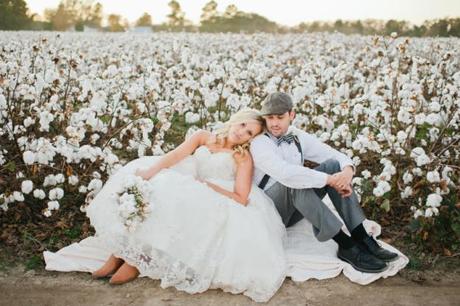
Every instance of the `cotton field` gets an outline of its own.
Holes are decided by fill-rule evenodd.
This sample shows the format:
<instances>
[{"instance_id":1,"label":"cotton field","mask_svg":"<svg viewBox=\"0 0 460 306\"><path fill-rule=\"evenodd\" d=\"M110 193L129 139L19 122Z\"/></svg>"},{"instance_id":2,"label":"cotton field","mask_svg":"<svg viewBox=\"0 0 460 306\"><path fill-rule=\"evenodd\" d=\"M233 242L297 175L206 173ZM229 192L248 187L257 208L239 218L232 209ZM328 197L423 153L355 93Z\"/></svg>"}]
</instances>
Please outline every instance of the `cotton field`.
<instances>
[{"instance_id":1,"label":"cotton field","mask_svg":"<svg viewBox=\"0 0 460 306\"><path fill-rule=\"evenodd\" d=\"M358 168L354 183L361 197L363 205L377 214L409 215L413 219L433 220L443 213L460 225L460 215L458 206L460 165L460 40L453 38L423 38L351 36L328 34L253 35L181 33L134 34L25 32L0 32L0 179L0 206L4 212L21 203L34 206L35 211L47 217L58 215L65 205L80 205L82 210L100 189L108 176L128 161L139 156L164 153L177 145L177 134L184 135L187 129L212 128L228 118L229 114L243 107L258 107L268 93L279 90L290 93L296 105L295 125L317 135L324 141L339 148L353 159Z\"/></svg>"}]
</instances>

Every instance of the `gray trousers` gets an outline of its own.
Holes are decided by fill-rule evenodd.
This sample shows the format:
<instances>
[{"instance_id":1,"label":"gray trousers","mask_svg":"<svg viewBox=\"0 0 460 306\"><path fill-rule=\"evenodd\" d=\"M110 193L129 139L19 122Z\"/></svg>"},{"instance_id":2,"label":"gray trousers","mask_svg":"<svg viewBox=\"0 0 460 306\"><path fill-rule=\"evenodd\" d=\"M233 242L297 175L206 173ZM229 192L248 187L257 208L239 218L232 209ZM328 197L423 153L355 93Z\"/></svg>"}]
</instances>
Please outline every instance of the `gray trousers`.
<instances>
[{"instance_id":1,"label":"gray trousers","mask_svg":"<svg viewBox=\"0 0 460 306\"><path fill-rule=\"evenodd\" d=\"M343 224L326 205L322 200L327 193L343 221L350 232L357 226L363 222L365 218L357 197L354 191L349 197L343 198L334 188L327 186L320 188L298 189L289 188L277 182L264 192L273 200L278 211L285 225L290 226L305 218L313 225L313 230L316 237L319 241L325 241L330 239L336 235L340 230ZM331 174L333 174L341 171L339 162L333 159L329 159L318 166L315 170Z\"/></svg>"}]
</instances>

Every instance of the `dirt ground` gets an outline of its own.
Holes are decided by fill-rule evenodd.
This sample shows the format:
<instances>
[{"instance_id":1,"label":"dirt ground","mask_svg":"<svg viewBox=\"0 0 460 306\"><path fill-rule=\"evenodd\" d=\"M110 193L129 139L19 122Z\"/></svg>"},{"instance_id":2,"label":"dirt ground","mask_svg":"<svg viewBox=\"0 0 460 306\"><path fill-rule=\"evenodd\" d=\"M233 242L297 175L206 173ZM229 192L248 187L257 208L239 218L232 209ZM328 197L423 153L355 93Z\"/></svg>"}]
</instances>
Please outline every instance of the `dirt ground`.
<instances>
[{"instance_id":1,"label":"dirt ground","mask_svg":"<svg viewBox=\"0 0 460 306\"><path fill-rule=\"evenodd\" d=\"M106 280L92 280L88 273L65 273L42 271L32 271L25 272L23 268L14 268L0 273L0 305L17 306L98 305L201 305L261 305L242 295L234 295L217 290L210 290L202 294L190 295L172 288L164 289L160 288L159 282L146 278L142 278L121 286L110 286ZM386 279L381 279L365 287L351 282L342 275L333 279L319 281L312 280L296 284L288 278L276 295L266 305L397 305L460 305L460 271L448 272L438 271L433 272L407 271L403 270L402 274Z\"/></svg>"}]
</instances>

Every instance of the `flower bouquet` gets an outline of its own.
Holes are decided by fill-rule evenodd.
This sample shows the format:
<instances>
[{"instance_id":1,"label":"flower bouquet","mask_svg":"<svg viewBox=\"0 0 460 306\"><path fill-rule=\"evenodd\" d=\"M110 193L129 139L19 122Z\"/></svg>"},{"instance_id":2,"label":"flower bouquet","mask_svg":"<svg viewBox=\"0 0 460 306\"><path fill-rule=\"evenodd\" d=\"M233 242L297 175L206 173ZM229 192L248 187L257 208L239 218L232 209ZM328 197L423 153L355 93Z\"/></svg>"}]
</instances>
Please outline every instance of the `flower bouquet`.
<instances>
[{"instance_id":1,"label":"flower bouquet","mask_svg":"<svg viewBox=\"0 0 460 306\"><path fill-rule=\"evenodd\" d=\"M148 181L146 181L140 177L135 175L128 175L124 180L122 185L123 187L121 192L117 193L118 203L119 201L118 213L122 220L128 231L134 231L140 223L144 221L146 217L150 214L151 210L150 204L148 200L152 192L152 188Z\"/></svg>"}]
</instances>

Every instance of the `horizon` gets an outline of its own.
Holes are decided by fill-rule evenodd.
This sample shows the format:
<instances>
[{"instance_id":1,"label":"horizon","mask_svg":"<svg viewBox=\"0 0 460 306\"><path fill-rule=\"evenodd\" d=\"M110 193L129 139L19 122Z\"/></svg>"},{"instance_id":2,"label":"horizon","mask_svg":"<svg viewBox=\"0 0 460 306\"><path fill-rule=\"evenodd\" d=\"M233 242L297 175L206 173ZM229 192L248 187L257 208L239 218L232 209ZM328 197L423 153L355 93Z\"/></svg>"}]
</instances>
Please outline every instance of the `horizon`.
<instances>
[{"instance_id":1,"label":"horizon","mask_svg":"<svg viewBox=\"0 0 460 306\"><path fill-rule=\"evenodd\" d=\"M235 4L239 10L248 13L256 13L283 26L294 26L304 22L320 21L325 22L332 22L339 19L345 21L373 19L386 21L391 19L407 21L415 25L421 25L424 21L443 18L451 18L460 17L460 1L452 0L407 0L403 1L393 0L382 1L372 0L363 1L359 0L350 0L346 2L339 0L324 0L320 2L288 0L267 5L264 0L222 0L216 2L218 11L222 13L229 4ZM113 14L120 15L132 24L145 12L151 15L153 23L157 24L165 22L170 11L168 4L169 0L159 0L155 1L143 0L132 0L128 3L124 1L99 0L94 2L102 3L104 17ZM190 20L195 24L199 24L202 8L210 0L178 0L186 19ZM57 7L61 0L25 0L30 13L36 13L43 17L45 9ZM329 8L336 7L335 11Z\"/></svg>"}]
</instances>

